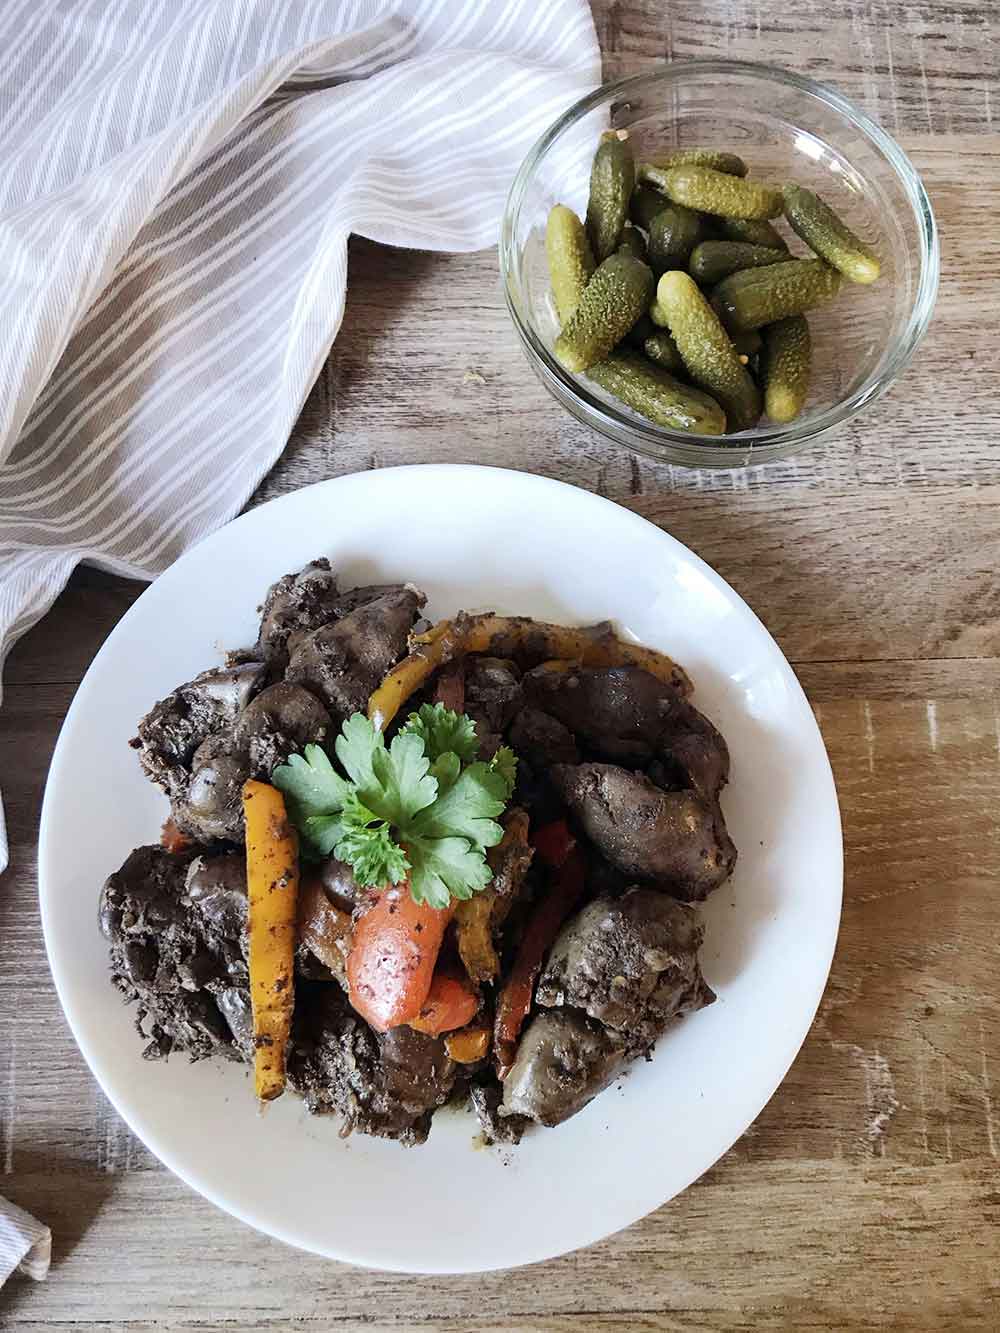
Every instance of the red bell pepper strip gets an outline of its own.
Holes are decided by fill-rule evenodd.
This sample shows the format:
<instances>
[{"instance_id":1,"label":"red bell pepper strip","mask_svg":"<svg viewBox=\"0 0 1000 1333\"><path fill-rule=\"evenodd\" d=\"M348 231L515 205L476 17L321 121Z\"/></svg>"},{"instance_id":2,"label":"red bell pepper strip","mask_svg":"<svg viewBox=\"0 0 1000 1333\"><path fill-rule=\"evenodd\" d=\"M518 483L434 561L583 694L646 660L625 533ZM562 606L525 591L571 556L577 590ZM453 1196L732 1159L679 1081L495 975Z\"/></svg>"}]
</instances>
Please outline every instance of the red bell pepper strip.
<instances>
[{"instance_id":1,"label":"red bell pepper strip","mask_svg":"<svg viewBox=\"0 0 1000 1333\"><path fill-rule=\"evenodd\" d=\"M531 834L530 840L540 859L553 868L558 868L564 864L577 843L565 820L560 819L541 826Z\"/></svg>"},{"instance_id":2,"label":"red bell pepper strip","mask_svg":"<svg viewBox=\"0 0 1000 1333\"><path fill-rule=\"evenodd\" d=\"M562 924L582 896L585 885L586 862L580 850L571 844L560 864L548 891L537 905L526 927L511 971L498 998L494 1029L494 1041L499 1077L505 1079L514 1062L521 1030L531 1008L536 981L546 954L553 943ZM549 859L536 841L536 848L543 859Z\"/></svg>"}]
</instances>

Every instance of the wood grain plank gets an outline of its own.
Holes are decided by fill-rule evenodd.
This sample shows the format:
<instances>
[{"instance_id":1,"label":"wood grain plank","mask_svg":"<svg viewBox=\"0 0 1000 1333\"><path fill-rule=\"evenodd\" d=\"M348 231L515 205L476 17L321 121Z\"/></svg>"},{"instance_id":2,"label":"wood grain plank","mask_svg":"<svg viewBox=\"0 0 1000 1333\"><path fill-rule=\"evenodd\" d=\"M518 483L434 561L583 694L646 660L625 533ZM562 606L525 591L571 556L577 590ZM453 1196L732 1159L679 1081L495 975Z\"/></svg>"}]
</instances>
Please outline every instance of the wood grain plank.
<instances>
[{"instance_id":1,"label":"wood grain plank","mask_svg":"<svg viewBox=\"0 0 1000 1333\"><path fill-rule=\"evenodd\" d=\"M74 1237L72 1252L59 1260L52 1282L0 1292L0 1316L15 1329L20 1313L33 1320L67 1321L94 1307L93 1276L100 1273L99 1318L109 1321L150 1320L208 1325L248 1320L265 1326L302 1320L360 1324L369 1316L430 1324L481 1319L485 1310L502 1311L506 1327L597 1314L659 1315L675 1312L740 1312L748 1320L781 1304L787 1318L807 1309L814 1318L838 1311L901 1316L917 1309L943 1318L982 1314L998 1296L998 1199L992 1162L890 1170L880 1163L816 1163L806 1160L793 1164L722 1164L680 1198L612 1240L544 1265L544 1283L537 1267L472 1277L426 1278L350 1269L273 1244L234 1221L220 1228L209 1204L186 1196L165 1173L138 1173L115 1180L114 1207L105 1206L104 1182L83 1177L71 1185L99 1224ZM18 1177L11 1192L54 1219L61 1235L72 1225L65 1181L38 1170ZM818 1203L836 1198L836 1210Z\"/></svg>"}]
</instances>

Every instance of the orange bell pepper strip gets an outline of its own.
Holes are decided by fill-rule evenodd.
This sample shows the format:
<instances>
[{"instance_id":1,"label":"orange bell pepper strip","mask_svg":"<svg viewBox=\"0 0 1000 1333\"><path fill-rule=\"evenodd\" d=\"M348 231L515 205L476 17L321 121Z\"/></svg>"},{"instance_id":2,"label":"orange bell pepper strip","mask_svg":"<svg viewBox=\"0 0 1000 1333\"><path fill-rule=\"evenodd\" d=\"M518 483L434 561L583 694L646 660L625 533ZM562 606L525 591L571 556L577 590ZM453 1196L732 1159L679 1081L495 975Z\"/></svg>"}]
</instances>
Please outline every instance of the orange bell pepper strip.
<instances>
[{"instance_id":1,"label":"orange bell pepper strip","mask_svg":"<svg viewBox=\"0 0 1000 1333\"><path fill-rule=\"evenodd\" d=\"M480 1009L480 993L456 967L439 967L434 974L430 988L418 1016L409 1022L409 1026L418 1031L434 1036L465 1027Z\"/></svg>"}]
</instances>

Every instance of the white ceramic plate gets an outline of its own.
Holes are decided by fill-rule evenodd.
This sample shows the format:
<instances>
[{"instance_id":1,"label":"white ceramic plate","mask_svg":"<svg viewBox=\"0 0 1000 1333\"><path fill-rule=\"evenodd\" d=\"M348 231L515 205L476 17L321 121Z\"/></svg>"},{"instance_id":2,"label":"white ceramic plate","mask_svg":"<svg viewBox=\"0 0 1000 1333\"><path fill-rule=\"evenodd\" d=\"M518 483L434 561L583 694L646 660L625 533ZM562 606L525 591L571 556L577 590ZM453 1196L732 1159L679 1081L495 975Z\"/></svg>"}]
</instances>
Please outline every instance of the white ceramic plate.
<instances>
[{"instance_id":1,"label":"white ceramic plate","mask_svg":"<svg viewBox=\"0 0 1000 1333\"><path fill-rule=\"evenodd\" d=\"M675 540L622 508L580 490L525 474L472 467L431 466L367 472L316 485L260 507L204 541L155 582L126 615L96 657L69 711L52 762L40 829L41 912L53 977L76 1040L107 1095L135 1132L167 1166L216 1204L287 1243L366 1266L418 1272L478 1271L539 1261L597 1240L652 1211L694 1181L739 1137L773 1094L805 1038L827 978L841 911L842 855L838 805L825 750L806 699L778 647L743 601L709 568ZM128 741L150 703L256 636L256 609L271 581L321 554L331 557L346 583L412 579L428 593L430 616L490 607L568 623L615 619L623 632L675 656L694 677L696 703L721 727L732 751L732 780L722 802L740 857L735 876L707 903L704 969L719 1001L668 1032L654 1055L562 1127L529 1134L518 1149L475 1149L473 1119L464 1112L439 1112L427 1144L414 1150L359 1136L341 1141L335 1120L310 1118L292 1094L258 1114L246 1072L226 1063L143 1062L132 1016L109 984L105 945L95 922L100 885L135 846L157 840L166 800L143 778Z\"/></svg>"}]
</instances>

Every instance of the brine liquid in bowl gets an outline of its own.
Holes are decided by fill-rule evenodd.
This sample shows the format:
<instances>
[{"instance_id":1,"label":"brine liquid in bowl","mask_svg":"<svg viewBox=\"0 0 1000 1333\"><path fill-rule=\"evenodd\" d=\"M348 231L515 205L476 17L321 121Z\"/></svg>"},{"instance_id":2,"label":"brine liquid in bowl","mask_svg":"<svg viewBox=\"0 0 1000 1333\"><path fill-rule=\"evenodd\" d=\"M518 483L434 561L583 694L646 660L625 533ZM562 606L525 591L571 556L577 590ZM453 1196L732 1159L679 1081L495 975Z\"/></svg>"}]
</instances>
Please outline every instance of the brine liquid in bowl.
<instances>
[{"instance_id":1,"label":"brine liquid in bowl","mask_svg":"<svg viewBox=\"0 0 1000 1333\"><path fill-rule=\"evenodd\" d=\"M925 327L936 292L937 252L933 217L919 178L903 153L887 135L833 91L781 71L731 62L691 62L626 81L582 101L541 141L512 191L505 233L508 292L516 322L545 383L575 414L631 447L674 461L733 466L740 462L781 456L847 416L887 387L906 363ZM590 165L600 134L608 128L628 130L637 163L685 146L735 151L746 160L751 177L777 185L793 180L820 194L856 233L873 245L881 261L881 278L869 287L845 281L835 300L808 313L814 348L812 386L802 416L785 426L763 420L755 429L722 439L688 437L650 425L582 376L568 375L550 354L559 329L551 294L544 245L545 220L557 201L585 215ZM780 218L776 223L795 257L813 255Z\"/></svg>"}]
</instances>

